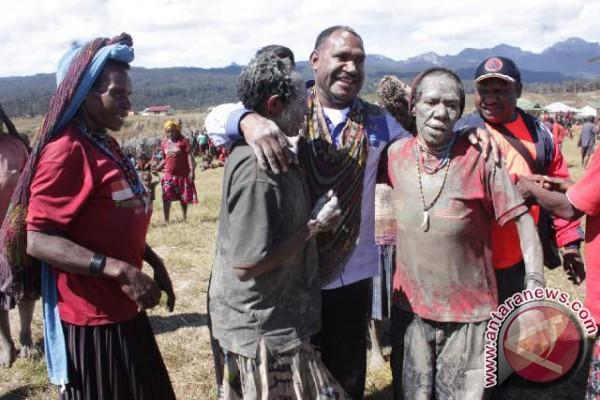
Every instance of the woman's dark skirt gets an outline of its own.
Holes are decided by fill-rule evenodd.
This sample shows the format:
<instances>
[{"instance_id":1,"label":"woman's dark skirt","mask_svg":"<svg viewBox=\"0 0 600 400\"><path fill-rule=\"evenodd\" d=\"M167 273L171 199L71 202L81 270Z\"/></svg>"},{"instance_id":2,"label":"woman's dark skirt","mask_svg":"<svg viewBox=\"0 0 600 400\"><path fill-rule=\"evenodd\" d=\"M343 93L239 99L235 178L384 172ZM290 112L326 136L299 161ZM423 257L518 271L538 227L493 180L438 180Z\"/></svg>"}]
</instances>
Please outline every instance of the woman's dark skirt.
<instances>
[{"instance_id":1,"label":"woman's dark skirt","mask_svg":"<svg viewBox=\"0 0 600 400\"><path fill-rule=\"evenodd\" d=\"M13 310L17 304L23 301L34 301L40 298L41 292L41 287L40 268L38 263L34 263L34 264L8 272L8 275L12 275L12 280L5 292L0 292L0 310Z\"/></svg>"},{"instance_id":2,"label":"woman's dark skirt","mask_svg":"<svg viewBox=\"0 0 600 400\"><path fill-rule=\"evenodd\" d=\"M120 323L98 326L77 326L63 322L68 358L69 377L70 381L60 398L66 400L164 400L175 399L175 397L167 371L156 343L152 329L146 314L142 313L133 319Z\"/></svg>"}]
</instances>

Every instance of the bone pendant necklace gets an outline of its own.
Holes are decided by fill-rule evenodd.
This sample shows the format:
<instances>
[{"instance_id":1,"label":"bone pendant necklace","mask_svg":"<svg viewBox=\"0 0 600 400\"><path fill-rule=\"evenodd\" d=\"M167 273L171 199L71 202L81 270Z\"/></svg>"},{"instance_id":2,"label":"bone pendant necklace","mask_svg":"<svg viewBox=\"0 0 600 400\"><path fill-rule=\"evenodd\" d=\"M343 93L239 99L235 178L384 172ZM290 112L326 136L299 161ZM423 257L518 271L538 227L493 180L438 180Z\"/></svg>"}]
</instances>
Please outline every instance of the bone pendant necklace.
<instances>
[{"instance_id":1,"label":"bone pendant necklace","mask_svg":"<svg viewBox=\"0 0 600 400\"><path fill-rule=\"evenodd\" d=\"M423 187L422 182L420 160L420 149L418 145L419 144L415 144L416 166L417 174L419 185L420 195L423 208L423 220L420 227L423 232L428 232L430 225L430 216L429 211L435 204L439 198L442 192L445 185L449 169L450 163L450 158L449 156L446 162L442 183L437 193L431 202L428 205L425 200Z\"/></svg>"}]
</instances>

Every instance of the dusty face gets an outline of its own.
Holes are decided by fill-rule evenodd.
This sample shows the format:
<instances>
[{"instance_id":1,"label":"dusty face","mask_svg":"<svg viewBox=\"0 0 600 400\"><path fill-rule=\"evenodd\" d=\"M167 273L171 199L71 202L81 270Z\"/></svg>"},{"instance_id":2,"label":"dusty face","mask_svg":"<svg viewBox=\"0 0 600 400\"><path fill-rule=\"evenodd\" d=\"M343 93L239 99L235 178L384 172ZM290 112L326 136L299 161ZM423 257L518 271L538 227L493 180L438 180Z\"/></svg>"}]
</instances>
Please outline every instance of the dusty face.
<instances>
[{"instance_id":1,"label":"dusty face","mask_svg":"<svg viewBox=\"0 0 600 400\"><path fill-rule=\"evenodd\" d=\"M127 70L122 67L106 67L111 69L107 72L107 83L97 91L90 92L84 102L84 106L90 127L91 129L100 130L108 129L113 131L117 131L122 127L131 107L130 96L132 92L132 84Z\"/></svg>"},{"instance_id":2,"label":"dusty face","mask_svg":"<svg viewBox=\"0 0 600 400\"><path fill-rule=\"evenodd\" d=\"M516 108L517 100L520 95L520 85L497 78L489 78L476 83L475 100L475 105L478 111L487 122L501 124L513 121L516 116Z\"/></svg>"},{"instance_id":3,"label":"dusty face","mask_svg":"<svg viewBox=\"0 0 600 400\"><path fill-rule=\"evenodd\" d=\"M294 83L296 87L296 95L292 98L279 118L275 118L275 122L280 126L287 136L297 136L299 132L302 128L307 110L307 96L302 77L294 71L293 76Z\"/></svg>"},{"instance_id":4,"label":"dusty face","mask_svg":"<svg viewBox=\"0 0 600 400\"><path fill-rule=\"evenodd\" d=\"M435 149L445 146L451 139L454 134L453 129L455 123L460 117L460 91L458 83L452 78L446 75L427 75L421 82L417 90L417 101L413 110L416 120L416 124L418 135L422 142L430 148Z\"/></svg>"},{"instance_id":5,"label":"dusty face","mask_svg":"<svg viewBox=\"0 0 600 400\"><path fill-rule=\"evenodd\" d=\"M364 82L364 68L365 54L361 40L355 34L340 30L333 33L311 54L310 61L315 74L315 84L319 98L324 106L338 109L348 107L358 94Z\"/></svg>"}]
</instances>

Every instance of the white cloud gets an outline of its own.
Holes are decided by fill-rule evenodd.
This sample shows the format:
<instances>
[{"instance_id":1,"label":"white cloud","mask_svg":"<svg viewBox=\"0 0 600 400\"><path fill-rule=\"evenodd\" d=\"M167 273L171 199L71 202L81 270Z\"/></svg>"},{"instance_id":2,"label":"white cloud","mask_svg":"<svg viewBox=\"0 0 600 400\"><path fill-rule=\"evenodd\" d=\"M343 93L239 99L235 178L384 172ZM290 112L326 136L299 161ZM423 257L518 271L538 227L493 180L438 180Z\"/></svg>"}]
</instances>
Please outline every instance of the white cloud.
<instances>
[{"instance_id":1,"label":"white cloud","mask_svg":"<svg viewBox=\"0 0 600 400\"><path fill-rule=\"evenodd\" d=\"M11 11L0 17L0 40L4 60L0 65L0 76L22 75L53 71L59 58L73 40L85 40L98 36L113 36L125 30L133 35L137 58L133 65L150 67L181 66L220 67L232 62L246 63L257 48L270 43L281 43L291 47L299 60L307 58L319 31L330 25L345 24L354 27L363 37L367 52L381 54L396 59L402 59L429 51L445 54L454 54L466 47L491 47L503 42L537 52L558 41L575 36L591 41L599 41L596 19L600 12L600 0L531 0L519 4L509 1L490 3L484 6L482 2L467 0L427 0L415 1L365 0L357 1L292 0L214 1L170 0L125 1L121 0L66 0L42 2L34 0L20 0L11 4Z\"/></svg>"}]
</instances>

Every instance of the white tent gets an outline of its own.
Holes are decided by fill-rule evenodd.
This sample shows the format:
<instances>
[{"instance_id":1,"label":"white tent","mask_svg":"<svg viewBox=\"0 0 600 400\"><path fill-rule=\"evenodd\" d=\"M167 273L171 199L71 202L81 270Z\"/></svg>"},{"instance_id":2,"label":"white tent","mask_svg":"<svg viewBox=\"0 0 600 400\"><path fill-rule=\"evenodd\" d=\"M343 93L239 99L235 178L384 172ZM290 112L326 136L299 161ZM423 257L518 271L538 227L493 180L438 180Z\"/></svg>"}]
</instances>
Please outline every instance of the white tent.
<instances>
[{"instance_id":1,"label":"white tent","mask_svg":"<svg viewBox=\"0 0 600 400\"><path fill-rule=\"evenodd\" d=\"M579 109L572 107L560 102L554 102L544 107L544 109L548 112L552 113L563 112L575 112L575 113L579 112Z\"/></svg>"},{"instance_id":2,"label":"white tent","mask_svg":"<svg viewBox=\"0 0 600 400\"><path fill-rule=\"evenodd\" d=\"M597 115L597 110L594 108L588 105L587 105L580 109L578 116L582 117L591 116L596 117Z\"/></svg>"}]
</instances>

